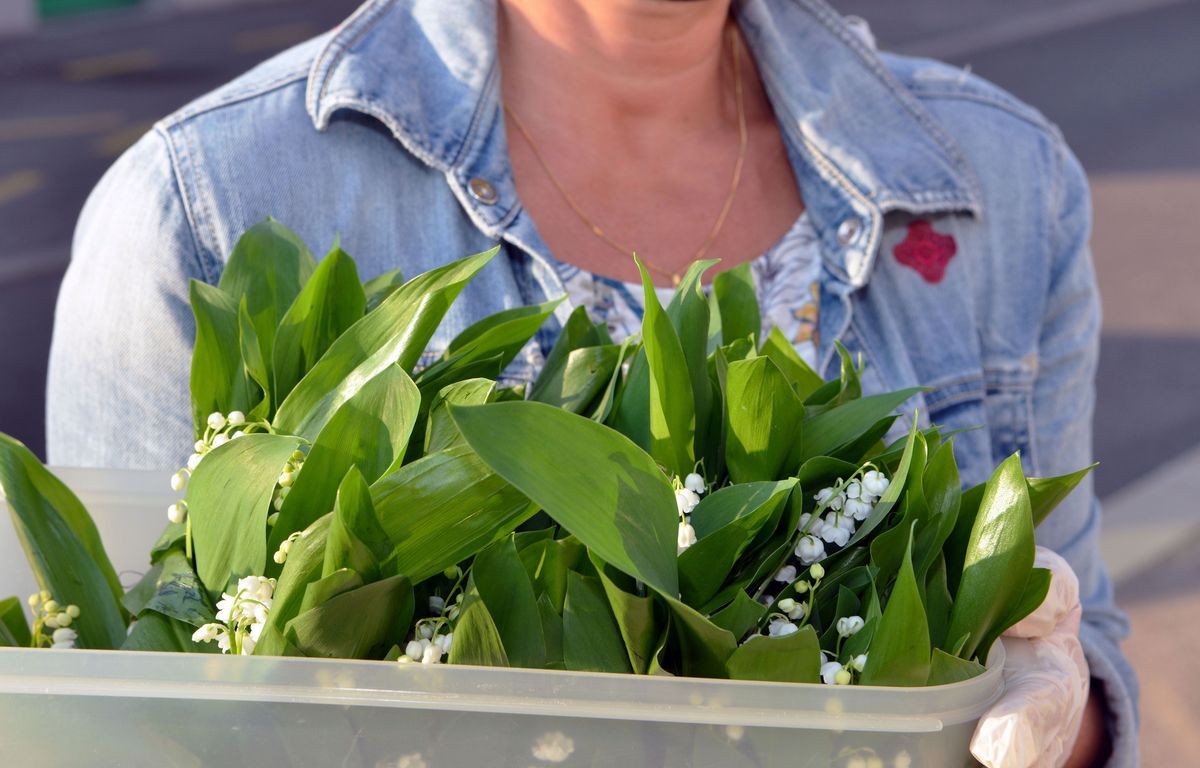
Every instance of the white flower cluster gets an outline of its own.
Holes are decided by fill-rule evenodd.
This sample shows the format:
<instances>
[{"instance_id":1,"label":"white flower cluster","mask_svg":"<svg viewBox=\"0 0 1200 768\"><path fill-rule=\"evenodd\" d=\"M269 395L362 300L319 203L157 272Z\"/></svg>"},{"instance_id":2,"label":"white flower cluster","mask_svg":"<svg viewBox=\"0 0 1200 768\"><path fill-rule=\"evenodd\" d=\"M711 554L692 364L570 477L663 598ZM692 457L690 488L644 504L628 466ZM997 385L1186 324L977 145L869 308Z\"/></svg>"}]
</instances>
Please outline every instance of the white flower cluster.
<instances>
[{"instance_id":1,"label":"white flower cluster","mask_svg":"<svg viewBox=\"0 0 1200 768\"><path fill-rule=\"evenodd\" d=\"M706 492L707 488L703 477L694 472L687 475L681 483L676 477L675 484L675 495L678 513L680 518L677 543L677 554L681 554L697 541L696 533L690 522L690 514L700 502L700 496Z\"/></svg>"},{"instance_id":2,"label":"white flower cluster","mask_svg":"<svg viewBox=\"0 0 1200 768\"><path fill-rule=\"evenodd\" d=\"M237 655L251 655L265 626L272 604L276 580L253 575L239 579L235 594L223 593L222 598L217 604L216 623L209 623L202 626L191 636L194 643L216 641L221 652Z\"/></svg>"},{"instance_id":3,"label":"white flower cluster","mask_svg":"<svg viewBox=\"0 0 1200 768\"><path fill-rule=\"evenodd\" d=\"M74 605L63 606L53 599L50 592L43 590L28 597L27 602L34 616L33 647L41 647L48 643L51 649L74 649L78 634L69 626L79 617L81 612L78 606ZM53 630L50 637L46 638L42 632L43 628Z\"/></svg>"},{"instance_id":4,"label":"white flower cluster","mask_svg":"<svg viewBox=\"0 0 1200 768\"><path fill-rule=\"evenodd\" d=\"M867 662L868 654L860 654L852 657L845 665L829 658L828 654L821 652L822 663L820 673L823 682L828 685L848 685L852 683L856 675L862 672Z\"/></svg>"},{"instance_id":5,"label":"white flower cluster","mask_svg":"<svg viewBox=\"0 0 1200 768\"><path fill-rule=\"evenodd\" d=\"M805 622L809 614L809 603L790 596L776 601L768 595L763 599L769 604L774 603L775 610L768 616L767 635L771 637L785 637L798 631ZM812 581L804 580L795 583L794 592L798 595L805 595L811 590L815 590L825 575L824 567L817 562L809 567L808 574ZM795 579L797 572L794 566L787 565L776 574L776 580L790 582Z\"/></svg>"},{"instance_id":6,"label":"white flower cluster","mask_svg":"<svg viewBox=\"0 0 1200 768\"><path fill-rule=\"evenodd\" d=\"M186 466L175 473L170 480L171 489L183 493L191 476L206 455L213 450L259 426L266 427L265 423L248 423L245 414L239 410L228 413L213 412L207 419L207 427L201 439L194 444L194 451L187 461ZM187 510L186 503L181 499L168 507L167 516L172 523L181 523L186 520Z\"/></svg>"},{"instance_id":7,"label":"white flower cluster","mask_svg":"<svg viewBox=\"0 0 1200 768\"><path fill-rule=\"evenodd\" d=\"M404 652L397 660L401 663L410 663L417 662L427 665L441 663L444 655L448 655L452 646L454 632L450 631L443 634L437 630L446 625L443 619L428 619L417 623L416 637L406 645Z\"/></svg>"},{"instance_id":8,"label":"white flower cluster","mask_svg":"<svg viewBox=\"0 0 1200 768\"><path fill-rule=\"evenodd\" d=\"M853 535L858 524L869 517L880 497L887 489L890 483L887 477L874 468L862 473L861 479L852 478L847 482L839 478L834 486L823 488L813 497L817 504L815 512L801 515L798 525L803 534L795 547L795 555L803 565L819 562L826 556L826 545L845 546Z\"/></svg>"}]
</instances>

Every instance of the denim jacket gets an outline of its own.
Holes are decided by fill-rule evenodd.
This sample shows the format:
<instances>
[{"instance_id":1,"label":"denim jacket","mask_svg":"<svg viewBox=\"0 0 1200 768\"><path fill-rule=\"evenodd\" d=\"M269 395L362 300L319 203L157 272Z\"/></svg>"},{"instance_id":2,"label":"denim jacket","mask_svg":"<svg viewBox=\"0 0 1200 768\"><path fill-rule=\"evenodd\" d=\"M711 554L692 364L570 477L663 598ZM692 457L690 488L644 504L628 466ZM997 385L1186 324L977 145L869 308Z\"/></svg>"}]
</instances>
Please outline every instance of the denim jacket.
<instances>
[{"instance_id":1,"label":"denim jacket","mask_svg":"<svg viewBox=\"0 0 1200 768\"><path fill-rule=\"evenodd\" d=\"M177 467L190 450L189 361L194 329L188 303L189 277L215 283L239 233L270 214L291 227L319 251L339 236L366 278L397 266L410 276L501 242L504 250L460 296L427 352L436 356L459 330L490 313L564 293L533 221L516 194L499 100L495 6L487 0L370 0L334 31L287 51L163 120L105 174L82 213L59 303L50 367L48 417L49 459L57 465ZM977 77L936 62L881 53L820 0L743 0L733 10L764 82L822 250L817 357L826 374L835 374L835 339L865 359L864 390L930 387L907 405L924 422L981 429L956 436L963 482L980 483L1000 460L1017 450L1031 475L1056 475L1090 464L1100 308L1089 247L1090 203L1085 175L1055 126L1031 108ZM1083 644L1113 714L1114 766L1136 765L1136 681L1117 644L1128 631L1097 549L1100 511L1088 480L1038 529L1039 542L1064 554L1079 576L1084 605ZM531 379L568 306L566 302L538 342L529 346L508 373L513 379Z\"/></svg>"}]
</instances>

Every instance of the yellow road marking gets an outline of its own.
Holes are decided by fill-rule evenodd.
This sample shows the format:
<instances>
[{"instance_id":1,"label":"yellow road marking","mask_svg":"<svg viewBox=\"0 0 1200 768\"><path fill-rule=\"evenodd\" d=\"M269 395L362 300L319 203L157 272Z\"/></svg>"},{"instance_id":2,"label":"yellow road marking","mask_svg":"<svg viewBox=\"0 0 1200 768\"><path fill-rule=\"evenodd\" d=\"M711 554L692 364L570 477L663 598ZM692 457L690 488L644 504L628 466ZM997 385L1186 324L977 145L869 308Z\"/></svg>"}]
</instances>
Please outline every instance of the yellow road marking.
<instances>
[{"instance_id":1,"label":"yellow road marking","mask_svg":"<svg viewBox=\"0 0 1200 768\"><path fill-rule=\"evenodd\" d=\"M151 129L153 125L153 121L147 121L136 123L105 135L96 140L93 145L94 152L97 156L107 158L115 157L123 152Z\"/></svg>"},{"instance_id":2,"label":"yellow road marking","mask_svg":"<svg viewBox=\"0 0 1200 768\"><path fill-rule=\"evenodd\" d=\"M316 35L318 30L312 24L305 22L296 23L240 32L234 37L233 44L234 49L240 52L254 52L268 50L278 50L296 44Z\"/></svg>"},{"instance_id":3,"label":"yellow road marking","mask_svg":"<svg viewBox=\"0 0 1200 768\"><path fill-rule=\"evenodd\" d=\"M84 58L69 60L63 63L63 78L70 82L85 82L120 75L146 71L155 68L159 62L158 56L150 49L136 49L127 51Z\"/></svg>"},{"instance_id":4,"label":"yellow road marking","mask_svg":"<svg viewBox=\"0 0 1200 768\"><path fill-rule=\"evenodd\" d=\"M0 142L78 136L110 130L120 125L124 119L122 113L114 111L50 116L27 117L0 119Z\"/></svg>"},{"instance_id":5,"label":"yellow road marking","mask_svg":"<svg viewBox=\"0 0 1200 768\"><path fill-rule=\"evenodd\" d=\"M45 186L46 180L44 174L37 170L26 170L13 173L0 177L0 206L32 193Z\"/></svg>"}]
</instances>

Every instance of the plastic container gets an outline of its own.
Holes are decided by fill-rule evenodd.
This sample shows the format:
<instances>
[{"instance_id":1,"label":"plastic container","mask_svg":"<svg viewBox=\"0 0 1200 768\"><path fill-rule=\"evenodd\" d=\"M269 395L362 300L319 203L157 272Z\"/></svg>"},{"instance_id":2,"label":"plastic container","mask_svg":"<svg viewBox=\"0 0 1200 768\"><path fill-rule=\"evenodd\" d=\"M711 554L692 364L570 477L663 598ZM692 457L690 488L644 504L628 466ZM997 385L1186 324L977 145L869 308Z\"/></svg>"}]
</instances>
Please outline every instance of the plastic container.
<instances>
[{"instance_id":1,"label":"plastic container","mask_svg":"<svg viewBox=\"0 0 1200 768\"><path fill-rule=\"evenodd\" d=\"M978 718L1002 692L1003 648L997 643L985 674L966 682L932 688L840 687L489 668L407 665L397 663L108 651L0 649L0 766L291 766L321 768L435 768L567 766L738 768L742 766L936 768L971 765L967 746ZM97 517L106 545L124 544L142 560L161 528L166 473L69 473L61 474ZM133 562L114 552L118 570Z\"/></svg>"}]
</instances>

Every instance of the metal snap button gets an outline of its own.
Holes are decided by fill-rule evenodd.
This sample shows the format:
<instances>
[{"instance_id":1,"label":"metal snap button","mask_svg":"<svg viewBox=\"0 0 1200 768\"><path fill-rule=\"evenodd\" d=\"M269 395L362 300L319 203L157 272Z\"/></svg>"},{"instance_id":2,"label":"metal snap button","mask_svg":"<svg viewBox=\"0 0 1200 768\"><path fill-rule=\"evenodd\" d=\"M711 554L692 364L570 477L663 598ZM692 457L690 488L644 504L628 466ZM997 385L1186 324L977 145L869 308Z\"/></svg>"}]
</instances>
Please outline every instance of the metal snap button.
<instances>
[{"instance_id":1,"label":"metal snap button","mask_svg":"<svg viewBox=\"0 0 1200 768\"><path fill-rule=\"evenodd\" d=\"M846 245L853 241L859 233L861 229L861 223L859 219L855 218L849 218L844 220L839 224L836 235L838 240L842 245Z\"/></svg>"},{"instance_id":2,"label":"metal snap button","mask_svg":"<svg viewBox=\"0 0 1200 768\"><path fill-rule=\"evenodd\" d=\"M498 194L494 186L489 182L483 178L475 177L468 182L468 189L472 198L481 203L487 205L491 205L497 202L498 198Z\"/></svg>"}]
</instances>

